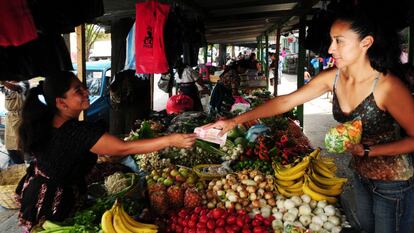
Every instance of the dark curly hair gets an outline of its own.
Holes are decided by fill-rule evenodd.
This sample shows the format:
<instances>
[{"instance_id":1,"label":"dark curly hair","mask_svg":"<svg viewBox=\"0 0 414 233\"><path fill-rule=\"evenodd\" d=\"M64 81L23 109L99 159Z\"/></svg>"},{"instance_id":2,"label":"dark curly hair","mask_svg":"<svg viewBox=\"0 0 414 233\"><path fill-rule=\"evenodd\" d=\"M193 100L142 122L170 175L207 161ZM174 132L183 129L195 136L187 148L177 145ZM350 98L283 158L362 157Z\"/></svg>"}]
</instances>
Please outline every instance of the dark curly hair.
<instances>
[{"instance_id":1,"label":"dark curly hair","mask_svg":"<svg viewBox=\"0 0 414 233\"><path fill-rule=\"evenodd\" d=\"M361 5L360 7L344 7L337 12L335 19L336 20L344 21L350 23L351 29L358 34L361 40L367 36L371 36L374 38L374 42L368 50L367 53L371 66L375 69L385 74L400 63L401 45L401 39L395 27L386 22L386 20L379 17L381 14L372 10L369 10Z\"/></svg>"},{"instance_id":2,"label":"dark curly hair","mask_svg":"<svg viewBox=\"0 0 414 233\"><path fill-rule=\"evenodd\" d=\"M36 156L36 152L40 152L48 142L50 137L50 133L52 128L52 120L57 111L56 104L56 97L64 97L65 93L68 91L73 80L77 78L71 71L62 71L50 76L46 77L45 81L41 81L37 87L30 89L22 109L22 121L19 130L19 147L24 152Z\"/></svg>"}]
</instances>

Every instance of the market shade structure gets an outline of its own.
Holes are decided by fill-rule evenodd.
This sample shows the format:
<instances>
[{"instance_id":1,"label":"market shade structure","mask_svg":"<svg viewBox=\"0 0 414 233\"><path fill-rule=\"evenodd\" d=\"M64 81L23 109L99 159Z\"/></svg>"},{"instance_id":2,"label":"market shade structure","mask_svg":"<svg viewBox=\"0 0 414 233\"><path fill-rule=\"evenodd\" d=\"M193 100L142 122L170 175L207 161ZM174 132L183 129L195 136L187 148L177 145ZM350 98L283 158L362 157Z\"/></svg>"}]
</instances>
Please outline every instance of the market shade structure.
<instances>
[{"instance_id":1,"label":"market shade structure","mask_svg":"<svg viewBox=\"0 0 414 233\"><path fill-rule=\"evenodd\" d=\"M161 2L176 3L183 7L186 14L201 17L204 21L206 38L208 43L227 44L256 44L258 36L262 35L266 32L271 32L280 27L283 31L287 31L297 27L300 15L308 15L310 16L320 8L318 0L226 0L179 0L175 1L158 1ZM115 1L111 0L104 0L105 14L101 17L97 18L97 22L108 26L112 20L135 16L135 3L140 1L124 0Z\"/></svg>"}]
</instances>

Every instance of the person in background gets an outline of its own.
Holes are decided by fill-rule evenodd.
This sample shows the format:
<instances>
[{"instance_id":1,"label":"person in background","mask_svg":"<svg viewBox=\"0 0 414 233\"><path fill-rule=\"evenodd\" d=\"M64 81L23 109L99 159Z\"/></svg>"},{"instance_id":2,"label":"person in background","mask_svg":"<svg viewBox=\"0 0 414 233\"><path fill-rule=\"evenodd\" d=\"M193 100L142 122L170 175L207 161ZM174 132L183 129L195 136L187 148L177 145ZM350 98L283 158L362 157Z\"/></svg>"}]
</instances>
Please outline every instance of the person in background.
<instances>
[{"instance_id":1,"label":"person in background","mask_svg":"<svg viewBox=\"0 0 414 233\"><path fill-rule=\"evenodd\" d=\"M257 61L256 55L255 53L251 53L248 62L249 60L249 64L248 68L250 69L254 69L259 71L260 73L261 69L261 65L258 60Z\"/></svg>"},{"instance_id":2,"label":"person in background","mask_svg":"<svg viewBox=\"0 0 414 233\"><path fill-rule=\"evenodd\" d=\"M322 66L321 68L320 65L320 60L319 55L315 55L315 57L311 59L311 61L310 62L313 67L314 73L313 75L315 76L316 75L321 71L319 70L323 70Z\"/></svg>"},{"instance_id":3,"label":"person in background","mask_svg":"<svg viewBox=\"0 0 414 233\"><path fill-rule=\"evenodd\" d=\"M203 111L203 107L200 98L199 92L196 83L202 87L202 92L209 93L208 89L200 78L196 71L195 71L189 66L183 63L180 58L177 62L176 67L178 75L176 82L178 86L180 92L181 92L185 95L189 96L193 101L193 111Z\"/></svg>"},{"instance_id":4,"label":"person in background","mask_svg":"<svg viewBox=\"0 0 414 233\"><path fill-rule=\"evenodd\" d=\"M304 84L310 83L308 82L311 80L311 76L307 69L307 67L304 67Z\"/></svg>"},{"instance_id":5,"label":"person in background","mask_svg":"<svg viewBox=\"0 0 414 233\"><path fill-rule=\"evenodd\" d=\"M226 132L243 122L281 114L299 105L316 98L329 91L333 91L333 115L336 120L342 123L356 119L361 119L363 128L361 144L350 144L347 151L352 154L351 167L354 172L354 177L352 185L356 206L356 215L362 232L373 233L412 233L414 229L414 198L413 159L410 155L414 150L414 99L409 90L399 78L390 72L398 63L401 52L398 42L399 36L395 28L384 26L378 16L382 15L376 11L369 12L353 7L344 13L339 15L332 25L330 31L331 42L329 50L336 62L336 68L327 69L316 76L307 84L291 94L279 96L252 110L231 119L221 120L204 128L212 127L222 129L222 133ZM405 130L406 136L400 138L399 129Z\"/></svg>"},{"instance_id":6,"label":"person in background","mask_svg":"<svg viewBox=\"0 0 414 233\"><path fill-rule=\"evenodd\" d=\"M233 104L234 100L233 96L239 96L240 78L240 74L245 73L248 61L244 60L240 60L232 63L230 66L226 67L226 70L220 75L220 79L214 88L211 94L210 103L210 111L214 113L222 113L229 110Z\"/></svg>"},{"instance_id":7,"label":"person in background","mask_svg":"<svg viewBox=\"0 0 414 233\"><path fill-rule=\"evenodd\" d=\"M97 162L97 155L120 156L126 156L130 154L144 154L172 146L182 148L191 147L195 141L195 134L173 134L157 138L132 141L127 142L105 132L101 124L78 120L80 113L90 106L87 89L71 71L62 71L47 77L43 83L34 88L30 89L22 110L22 121L19 131L20 145L23 151L34 156L25 176L21 180L16 190L17 200L20 206L19 215L19 224L23 226L25 232L29 232L36 225L47 219L53 221L60 222L71 216L86 196L86 188L85 177Z\"/></svg>"},{"instance_id":8,"label":"person in background","mask_svg":"<svg viewBox=\"0 0 414 233\"><path fill-rule=\"evenodd\" d=\"M20 164L24 163L24 156L18 148L18 128L21 122L21 112L27 91L29 88L29 81L2 81L2 86L1 90L5 95L5 108L7 111L5 119L5 146L7 150L10 159L9 164Z\"/></svg>"}]
</instances>

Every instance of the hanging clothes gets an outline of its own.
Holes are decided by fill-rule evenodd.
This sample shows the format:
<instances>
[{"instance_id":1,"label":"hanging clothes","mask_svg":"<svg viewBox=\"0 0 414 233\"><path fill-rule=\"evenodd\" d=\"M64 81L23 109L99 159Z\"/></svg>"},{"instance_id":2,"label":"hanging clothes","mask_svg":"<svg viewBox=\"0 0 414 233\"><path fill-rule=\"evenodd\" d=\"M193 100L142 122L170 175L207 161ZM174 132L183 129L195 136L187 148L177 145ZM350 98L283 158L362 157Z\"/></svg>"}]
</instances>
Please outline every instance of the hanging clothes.
<instances>
[{"instance_id":1,"label":"hanging clothes","mask_svg":"<svg viewBox=\"0 0 414 233\"><path fill-rule=\"evenodd\" d=\"M26 0L0 0L0 45L5 47L10 46L18 46L28 42L37 38L37 34L35 25L30 10L27 5Z\"/></svg>"},{"instance_id":2,"label":"hanging clothes","mask_svg":"<svg viewBox=\"0 0 414 233\"><path fill-rule=\"evenodd\" d=\"M164 38L163 34L164 30L164 26L170 9L170 5L159 3L156 1L147 1L149 2L137 3L136 6L136 34L135 38L136 58L136 73L164 73L168 72L168 63L165 55L164 42Z\"/></svg>"},{"instance_id":3,"label":"hanging clothes","mask_svg":"<svg viewBox=\"0 0 414 233\"><path fill-rule=\"evenodd\" d=\"M135 30L136 26L135 21L129 32L126 39L126 54L124 70L135 70L136 61L135 58L135 40L134 42L135 36Z\"/></svg>"},{"instance_id":4,"label":"hanging clothes","mask_svg":"<svg viewBox=\"0 0 414 233\"><path fill-rule=\"evenodd\" d=\"M45 77L58 71L65 70L73 70L69 52L62 36L58 35L40 35L40 33L38 38L23 45L16 47L12 46L4 48L0 46L0 80L14 80L18 81L23 80L27 80L34 77L41 76Z\"/></svg>"}]
</instances>

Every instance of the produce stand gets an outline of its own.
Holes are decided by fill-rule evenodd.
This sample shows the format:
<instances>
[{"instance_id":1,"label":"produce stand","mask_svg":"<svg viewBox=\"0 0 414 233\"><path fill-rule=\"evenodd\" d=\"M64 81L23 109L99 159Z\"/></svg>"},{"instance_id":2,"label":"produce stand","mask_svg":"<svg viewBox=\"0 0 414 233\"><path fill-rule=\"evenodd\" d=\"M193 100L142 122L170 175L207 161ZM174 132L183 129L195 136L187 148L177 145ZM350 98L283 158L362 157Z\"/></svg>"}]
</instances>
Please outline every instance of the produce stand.
<instances>
[{"instance_id":1,"label":"produce stand","mask_svg":"<svg viewBox=\"0 0 414 233\"><path fill-rule=\"evenodd\" d=\"M248 93L256 89L266 88L267 86L267 80L265 76L261 73L256 70L252 69L248 69L245 73L240 75L241 82L240 83L240 89L245 91Z\"/></svg>"},{"instance_id":2,"label":"produce stand","mask_svg":"<svg viewBox=\"0 0 414 233\"><path fill-rule=\"evenodd\" d=\"M76 213L74 217L62 223L47 221L36 232L46 232L51 229L82 229L78 232L163 232L283 232L290 233L297 232L320 233L329 232L338 233L350 227L337 200L347 179L335 176L336 166L332 159L320 156L320 148L313 148L299 126L291 119L281 116L277 116L243 124L228 132L226 143L220 146L198 139L193 147L188 149L169 148L156 152L132 156L141 173L134 173L126 166L105 162L98 164L87 181L89 185L89 194L94 202ZM186 112L176 116L157 114L151 120L137 121L137 126L124 140L133 140L156 137L163 134L193 132L194 128L216 120L204 112ZM246 97L254 107L258 97ZM268 95L257 95L263 97Z\"/></svg>"}]
</instances>

